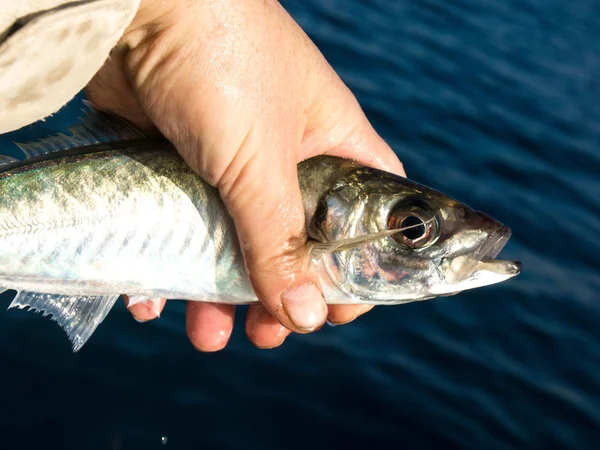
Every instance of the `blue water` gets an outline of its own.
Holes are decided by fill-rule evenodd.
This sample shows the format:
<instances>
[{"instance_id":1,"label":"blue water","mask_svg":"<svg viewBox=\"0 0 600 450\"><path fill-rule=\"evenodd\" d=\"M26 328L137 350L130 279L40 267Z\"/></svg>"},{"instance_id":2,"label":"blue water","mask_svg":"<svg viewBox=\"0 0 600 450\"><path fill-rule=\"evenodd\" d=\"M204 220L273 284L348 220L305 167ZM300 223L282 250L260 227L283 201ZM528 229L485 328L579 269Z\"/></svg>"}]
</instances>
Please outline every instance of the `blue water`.
<instances>
[{"instance_id":1,"label":"blue water","mask_svg":"<svg viewBox=\"0 0 600 450\"><path fill-rule=\"evenodd\" d=\"M292 336L279 350L255 350L244 336L242 307L232 341L225 351L215 354L195 353L185 335L183 303L171 301L159 321L137 325L120 303L80 353L73 355L62 331L51 321L21 310L0 313L0 352L3 387L0 391L0 447L14 449L270 449L531 448L600 448L600 7L598 0L417 0L308 0L284 2L357 96L369 118L402 159L411 178L448 193L510 225L514 234L502 257L523 260L524 273L509 282L452 297L394 307L380 307L354 323L304 336ZM74 119L78 106L73 104L51 119L3 137L4 141L42 136Z\"/></svg>"}]
</instances>

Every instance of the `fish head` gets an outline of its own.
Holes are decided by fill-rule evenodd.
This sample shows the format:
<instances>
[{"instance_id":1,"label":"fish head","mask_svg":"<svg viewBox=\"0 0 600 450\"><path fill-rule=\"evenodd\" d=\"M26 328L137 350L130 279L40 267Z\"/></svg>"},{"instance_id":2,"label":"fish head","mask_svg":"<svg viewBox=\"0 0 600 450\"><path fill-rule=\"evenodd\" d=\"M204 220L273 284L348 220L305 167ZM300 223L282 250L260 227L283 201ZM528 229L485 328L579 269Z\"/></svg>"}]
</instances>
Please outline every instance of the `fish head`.
<instances>
[{"instance_id":1,"label":"fish head","mask_svg":"<svg viewBox=\"0 0 600 450\"><path fill-rule=\"evenodd\" d=\"M331 251L322 252L315 263L326 297L330 303L345 303L396 304L455 294L466 290L502 282L519 274L522 266L518 261L503 261L496 258L511 236L511 229L493 218L435 190L398 176L352 163L340 166L332 188L323 194L316 205L308 227L310 236L319 242L340 245Z\"/></svg>"}]
</instances>

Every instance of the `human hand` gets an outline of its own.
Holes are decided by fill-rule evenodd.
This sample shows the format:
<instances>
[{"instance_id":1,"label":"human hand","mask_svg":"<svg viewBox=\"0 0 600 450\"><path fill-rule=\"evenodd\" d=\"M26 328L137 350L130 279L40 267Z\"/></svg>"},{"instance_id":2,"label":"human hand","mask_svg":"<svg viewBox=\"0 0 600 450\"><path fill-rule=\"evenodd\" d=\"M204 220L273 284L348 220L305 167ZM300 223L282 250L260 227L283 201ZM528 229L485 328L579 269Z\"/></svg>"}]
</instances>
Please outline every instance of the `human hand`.
<instances>
[{"instance_id":1,"label":"human hand","mask_svg":"<svg viewBox=\"0 0 600 450\"><path fill-rule=\"evenodd\" d=\"M312 273L303 270L306 253L305 221L297 175L297 162L321 154L352 158L370 166L404 175L403 167L393 152L372 128L354 97L309 39L278 2L271 0L144 0L137 15L110 58L86 88L87 97L98 107L111 110L148 130L155 127L174 144L190 167L218 189L234 221L251 281L261 303L249 307L245 331L257 347L268 348L280 345L291 332L307 333L320 328L326 319L335 324L346 323L367 312L372 306L326 305ZM233 329L234 306L188 301L186 315L187 333L194 346L202 351L215 351L225 347ZM155 312L140 304L129 308L137 319L146 320L156 318Z\"/></svg>"}]
</instances>

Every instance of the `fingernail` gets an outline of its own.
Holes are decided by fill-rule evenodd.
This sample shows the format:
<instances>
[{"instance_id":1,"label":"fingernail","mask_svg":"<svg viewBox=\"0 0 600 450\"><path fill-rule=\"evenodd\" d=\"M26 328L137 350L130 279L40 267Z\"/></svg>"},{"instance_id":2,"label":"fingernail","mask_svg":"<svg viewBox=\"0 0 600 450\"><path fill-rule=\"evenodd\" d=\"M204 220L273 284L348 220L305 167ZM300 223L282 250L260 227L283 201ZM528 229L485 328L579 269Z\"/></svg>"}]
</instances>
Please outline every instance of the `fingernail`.
<instances>
[{"instance_id":1,"label":"fingernail","mask_svg":"<svg viewBox=\"0 0 600 450\"><path fill-rule=\"evenodd\" d=\"M315 284L310 282L292 288L284 292L281 297L283 307L286 313L297 329L304 331L313 331L325 322L327 315L327 307L324 299L321 293Z\"/></svg>"},{"instance_id":2,"label":"fingernail","mask_svg":"<svg viewBox=\"0 0 600 450\"><path fill-rule=\"evenodd\" d=\"M147 321L145 320L140 319L134 315L131 316L135 319L133 320L135 320L139 323L144 323Z\"/></svg>"},{"instance_id":3,"label":"fingernail","mask_svg":"<svg viewBox=\"0 0 600 450\"><path fill-rule=\"evenodd\" d=\"M157 318L160 318L161 310L161 300L160 298L158 299L148 299L148 302L154 314L155 314Z\"/></svg>"},{"instance_id":4,"label":"fingernail","mask_svg":"<svg viewBox=\"0 0 600 450\"><path fill-rule=\"evenodd\" d=\"M340 325L332 322L329 321L329 320L325 323L331 327L335 327Z\"/></svg>"}]
</instances>

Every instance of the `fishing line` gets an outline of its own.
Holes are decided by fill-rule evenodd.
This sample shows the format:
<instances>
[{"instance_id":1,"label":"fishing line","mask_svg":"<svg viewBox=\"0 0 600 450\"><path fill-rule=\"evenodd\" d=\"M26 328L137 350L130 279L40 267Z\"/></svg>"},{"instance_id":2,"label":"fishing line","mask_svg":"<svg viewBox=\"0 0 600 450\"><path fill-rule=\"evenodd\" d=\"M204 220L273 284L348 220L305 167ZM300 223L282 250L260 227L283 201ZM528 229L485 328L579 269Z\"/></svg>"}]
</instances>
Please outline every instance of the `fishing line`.
<instances>
[{"instance_id":1,"label":"fishing line","mask_svg":"<svg viewBox=\"0 0 600 450\"><path fill-rule=\"evenodd\" d=\"M358 236L328 243L325 243L312 240L307 243L307 260L309 266L311 261L317 260L325 254L349 249L366 243L373 242L385 237L391 236L400 232L415 228L420 227L434 221L433 217L425 221L421 221L420 223L390 230L387 230L375 233L371 233Z\"/></svg>"}]
</instances>

